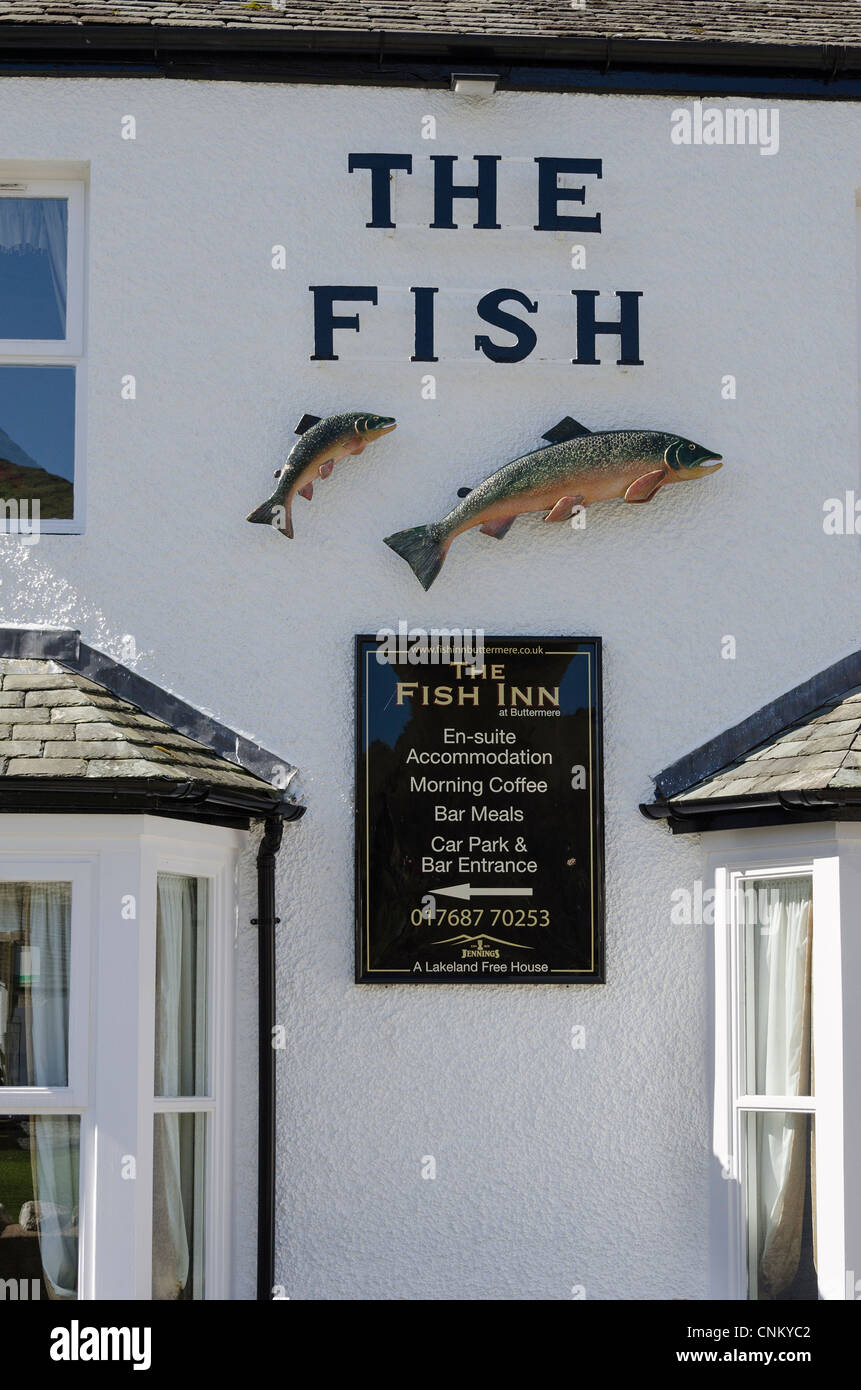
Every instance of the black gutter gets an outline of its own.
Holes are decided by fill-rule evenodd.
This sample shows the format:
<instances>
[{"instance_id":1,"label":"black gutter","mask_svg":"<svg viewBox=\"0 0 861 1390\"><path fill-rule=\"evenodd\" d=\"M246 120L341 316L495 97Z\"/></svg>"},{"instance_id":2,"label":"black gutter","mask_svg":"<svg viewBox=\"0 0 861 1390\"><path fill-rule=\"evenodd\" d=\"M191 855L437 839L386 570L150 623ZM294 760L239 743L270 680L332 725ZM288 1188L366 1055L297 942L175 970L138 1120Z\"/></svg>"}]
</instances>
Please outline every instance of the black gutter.
<instances>
[{"instance_id":1,"label":"black gutter","mask_svg":"<svg viewBox=\"0 0 861 1390\"><path fill-rule=\"evenodd\" d=\"M276 1091L274 1034L275 1018L275 929L280 921L275 912L275 868L282 837L283 821L300 819L306 809L301 806L289 806L284 812L267 816L257 858L258 916L251 922L258 927L258 1202L257 1301L269 1301L273 1298L274 1276L275 1187L275 1117Z\"/></svg>"},{"instance_id":2,"label":"black gutter","mask_svg":"<svg viewBox=\"0 0 861 1390\"><path fill-rule=\"evenodd\" d=\"M141 76L193 79L448 87L453 67L498 72L502 89L738 93L825 99L861 99L861 44L796 44L563 35L547 36L327 30L300 31L279 27L199 27L100 24L68 25L0 23L0 75Z\"/></svg>"},{"instance_id":3,"label":"black gutter","mask_svg":"<svg viewBox=\"0 0 861 1390\"><path fill-rule=\"evenodd\" d=\"M283 801L276 789L270 794L208 783L204 775L182 782L149 778L72 778L42 777L0 778L0 813L119 814L149 814L247 828L251 820L275 814L289 818L292 811L305 809Z\"/></svg>"},{"instance_id":4,"label":"black gutter","mask_svg":"<svg viewBox=\"0 0 861 1390\"><path fill-rule=\"evenodd\" d=\"M648 820L666 820L674 834L702 833L717 830L809 822L853 821L861 819L861 788L838 793L825 789L765 793L758 795L714 798L678 803L659 796L654 802L640 804L639 810Z\"/></svg>"}]
</instances>

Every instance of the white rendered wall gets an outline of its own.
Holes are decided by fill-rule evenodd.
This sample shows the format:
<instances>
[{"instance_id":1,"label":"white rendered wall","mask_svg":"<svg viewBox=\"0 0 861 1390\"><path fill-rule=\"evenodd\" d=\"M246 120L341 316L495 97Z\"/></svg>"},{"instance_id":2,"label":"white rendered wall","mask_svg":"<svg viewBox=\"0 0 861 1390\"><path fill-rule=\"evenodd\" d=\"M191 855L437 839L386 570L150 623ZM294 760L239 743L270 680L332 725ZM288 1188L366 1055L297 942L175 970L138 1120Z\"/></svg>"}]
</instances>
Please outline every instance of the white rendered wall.
<instances>
[{"instance_id":1,"label":"white rendered wall","mask_svg":"<svg viewBox=\"0 0 861 1390\"><path fill-rule=\"evenodd\" d=\"M858 645L858 542L822 532L822 502L858 485L855 302L855 191L861 184L861 114L855 106L784 103L779 150L673 146L668 135L676 99L503 94L481 104L440 92L145 81L1 79L2 157L90 162L88 533L0 547L2 621L81 627L84 640L123 659L134 637L136 670L299 764L307 817L286 831L279 886L278 991L289 1044L279 1058L277 1278L291 1299L419 1298L568 1299L575 1284L591 1299L703 1298L707 1293L710 1133L704 929L670 925L671 893L700 875L700 845L640 818L650 774ZM352 635L403 619L507 633L600 633L606 646L607 986L357 987L352 982ZM524 519L501 544L473 533L459 540L429 595L379 538L448 511L457 491L535 444L566 413L594 428L645 426L677 430L724 453L724 470L638 508L611 504L590 514L585 534ZM346 173L349 150L460 154L467 183L475 152L525 158L500 176L500 221L531 227L535 154L602 158L604 179L588 181L602 236L501 232L457 231L369 231L369 176ZM297 500L295 542L243 520L267 492L300 415L346 409L396 414L399 430L335 472L309 506ZM409 317L386 338L365 305L361 339L341 334L344 356L399 358L398 362L312 363L310 284L466 287L468 296L439 295L437 366L413 365ZM237 1294L254 1296L254 863L249 855L239 929ZM641 367L616 368L614 339L595 368L541 364L537 355L574 356L572 287L602 289L601 310L614 316L613 291L641 289ZM508 285L541 300L539 352L519 366L446 362L471 353L478 294ZM421 163L395 199L404 222L430 222L430 166ZM422 401L418 383L428 369L437 376L437 400ZM587 270L571 271L571 241L587 245ZM136 374L137 401L120 399L121 374ZM438 118L436 142L419 138L424 114ZM437 1180L421 1180L421 1156L436 1156ZM275 243L287 246L287 271L270 268ZM721 377L737 376L737 400L721 399ZM571 1025L586 1026L586 1050L571 1050ZM137 140L119 138L124 115L136 116ZM736 660L721 659L723 636L736 637Z\"/></svg>"}]
</instances>

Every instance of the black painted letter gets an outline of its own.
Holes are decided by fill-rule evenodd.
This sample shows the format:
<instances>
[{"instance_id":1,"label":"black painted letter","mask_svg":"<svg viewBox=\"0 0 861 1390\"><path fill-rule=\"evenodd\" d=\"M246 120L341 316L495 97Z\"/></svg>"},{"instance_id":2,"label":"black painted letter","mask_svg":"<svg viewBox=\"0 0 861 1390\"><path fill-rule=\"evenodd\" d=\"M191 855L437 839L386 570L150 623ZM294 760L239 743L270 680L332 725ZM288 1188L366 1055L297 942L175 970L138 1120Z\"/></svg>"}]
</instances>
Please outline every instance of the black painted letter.
<instances>
[{"instance_id":1,"label":"black painted letter","mask_svg":"<svg viewBox=\"0 0 861 1390\"><path fill-rule=\"evenodd\" d=\"M457 156L441 155L430 155L434 165L434 221L430 224L431 228L453 229L458 226L453 219L453 203L455 198L467 198L476 199L478 204L478 220L472 225L477 229L499 229L500 225L496 220L497 188L497 164L502 156L486 155L473 156L478 167L478 180L475 186L454 186L453 181L453 167Z\"/></svg>"},{"instance_id":2,"label":"black painted letter","mask_svg":"<svg viewBox=\"0 0 861 1390\"><path fill-rule=\"evenodd\" d=\"M524 360L533 350L537 341L537 335L531 327L515 316L502 310L499 305L504 301L513 300L520 304L530 313L537 313L538 303L531 301L519 290L502 288L491 292L482 297L477 306L477 312L484 321L513 334L517 340L515 345L507 347L496 346L487 335L477 335L475 339L475 351L482 351L493 362L518 362Z\"/></svg>"},{"instance_id":3,"label":"black painted letter","mask_svg":"<svg viewBox=\"0 0 861 1390\"><path fill-rule=\"evenodd\" d=\"M410 360L414 362L435 362L439 359L434 354L434 297L438 292L438 288L430 287L410 287L415 303L415 351Z\"/></svg>"},{"instance_id":4,"label":"black painted letter","mask_svg":"<svg viewBox=\"0 0 861 1390\"><path fill-rule=\"evenodd\" d=\"M600 363L595 354L596 335L618 335L620 339L621 353L616 365L644 365L639 356L639 332L638 301L643 292L617 291L616 296L620 301L620 317L617 322L596 320L596 302L600 291L584 290L571 290L577 301L577 356L571 361L578 365L594 365Z\"/></svg>"},{"instance_id":5,"label":"black painted letter","mask_svg":"<svg viewBox=\"0 0 861 1390\"><path fill-rule=\"evenodd\" d=\"M585 203L585 187L571 188L561 188L558 184L559 175L565 173L594 174L599 180L602 176L602 161L585 159L561 159L549 157L535 157L539 168L538 207L538 220L534 230L564 230L601 233L601 215L585 216L562 215L558 212L558 203L565 201Z\"/></svg>"},{"instance_id":6,"label":"black painted letter","mask_svg":"<svg viewBox=\"0 0 861 1390\"><path fill-rule=\"evenodd\" d=\"M334 352L333 335L334 328L348 328L358 333L360 328L359 315L337 316L333 313L334 301L343 300L356 302L361 301L377 305L378 293L376 286L309 286L314 296L314 353L310 360L339 360Z\"/></svg>"},{"instance_id":7,"label":"black painted letter","mask_svg":"<svg viewBox=\"0 0 861 1390\"><path fill-rule=\"evenodd\" d=\"M371 221L365 224L368 228L394 228L396 224L391 219L391 190L390 173L396 169L404 170L408 173L412 173L412 156L408 154L348 154L348 172L367 169L371 171L371 192L372 198Z\"/></svg>"}]
</instances>

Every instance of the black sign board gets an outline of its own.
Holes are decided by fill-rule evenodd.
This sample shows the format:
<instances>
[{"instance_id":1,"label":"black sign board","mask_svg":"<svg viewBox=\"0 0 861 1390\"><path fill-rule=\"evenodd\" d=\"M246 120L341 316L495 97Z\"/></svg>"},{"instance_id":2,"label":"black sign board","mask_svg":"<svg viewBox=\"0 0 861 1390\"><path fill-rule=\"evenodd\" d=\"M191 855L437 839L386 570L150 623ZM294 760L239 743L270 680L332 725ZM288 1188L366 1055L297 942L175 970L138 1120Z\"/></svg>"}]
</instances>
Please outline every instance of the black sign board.
<instances>
[{"instance_id":1,"label":"black sign board","mask_svg":"<svg viewBox=\"0 0 861 1390\"><path fill-rule=\"evenodd\" d=\"M391 653L372 636L357 637L357 703L356 978L359 983L599 983L604 981L601 648L600 638L485 637L482 664L410 663L405 643Z\"/></svg>"}]
</instances>

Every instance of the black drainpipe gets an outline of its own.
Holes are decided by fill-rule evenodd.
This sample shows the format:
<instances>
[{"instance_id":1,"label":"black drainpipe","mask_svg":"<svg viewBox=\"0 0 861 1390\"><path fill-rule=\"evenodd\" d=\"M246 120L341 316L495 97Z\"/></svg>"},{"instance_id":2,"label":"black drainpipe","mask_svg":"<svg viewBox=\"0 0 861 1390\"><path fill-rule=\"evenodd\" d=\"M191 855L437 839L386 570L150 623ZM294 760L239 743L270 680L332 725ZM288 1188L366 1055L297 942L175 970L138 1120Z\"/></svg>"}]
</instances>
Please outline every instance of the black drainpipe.
<instances>
[{"instance_id":1,"label":"black drainpipe","mask_svg":"<svg viewBox=\"0 0 861 1390\"><path fill-rule=\"evenodd\" d=\"M275 869L277 854L281 843L284 820L297 820L305 813L305 806L294 805L281 808L278 813L266 816L257 859L258 916L251 922L258 927L258 1012L259 1034L258 1059L258 1204L257 1301L270 1301L274 1283L275 1159L275 1055L273 1047L273 1030L275 1023L275 929L280 920L275 914Z\"/></svg>"}]
</instances>

